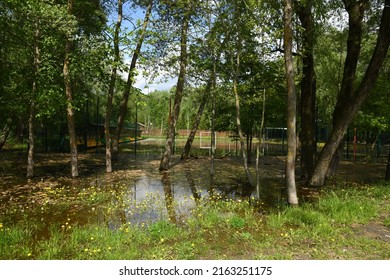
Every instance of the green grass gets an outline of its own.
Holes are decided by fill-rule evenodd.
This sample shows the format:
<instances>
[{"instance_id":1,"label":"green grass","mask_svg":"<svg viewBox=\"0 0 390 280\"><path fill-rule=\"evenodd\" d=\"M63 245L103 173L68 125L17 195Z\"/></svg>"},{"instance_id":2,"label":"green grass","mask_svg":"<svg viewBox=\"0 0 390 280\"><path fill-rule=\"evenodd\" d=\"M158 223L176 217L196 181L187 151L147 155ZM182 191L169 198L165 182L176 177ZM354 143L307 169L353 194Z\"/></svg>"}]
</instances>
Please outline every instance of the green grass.
<instances>
[{"instance_id":1,"label":"green grass","mask_svg":"<svg viewBox=\"0 0 390 280\"><path fill-rule=\"evenodd\" d=\"M0 259L390 259L390 242L363 233L373 223L390 231L390 183L384 183L364 186L330 187L321 194L317 202L303 204L298 207L289 207L266 214L259 214L249 201L217 200L209 201L201 200L190 216L177 224L162 219L156 222L136 225L126 223L117 228L109 228L105 221L94 224L79 225L75 224L53 223L46 234L40 237L38 233L42 228L37 225L37 219L27 216L16 223L9 219L0 220ZM97 198L92 190L83 196L87 205L97 205L106 201L106 197Z\"/></svg>"},{"instance_id":2,"label":"green grass","mask_svg":"<svg viewBox=\"0 0 390 280\"><path fill-rule=\"evenodd\" d=\"M18 225L16 226L3 228L5 227L0 223L1 226L0 231L0 259L27 259L31 256L32 252L30 241L29 243L31 237L32 231L29 227L23 227Z\"/></svg>"}]
</instances>

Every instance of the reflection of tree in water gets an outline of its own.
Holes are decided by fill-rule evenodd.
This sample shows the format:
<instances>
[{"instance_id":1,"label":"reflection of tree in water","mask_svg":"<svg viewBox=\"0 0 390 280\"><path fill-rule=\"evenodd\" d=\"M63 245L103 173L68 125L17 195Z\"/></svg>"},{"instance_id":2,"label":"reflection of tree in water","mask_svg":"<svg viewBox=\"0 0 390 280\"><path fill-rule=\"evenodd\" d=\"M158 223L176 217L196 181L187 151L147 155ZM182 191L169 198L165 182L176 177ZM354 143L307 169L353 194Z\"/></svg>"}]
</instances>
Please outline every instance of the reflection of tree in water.
<instances>
[{"instance_id":1,"label":"reflection of tree in water","mask_svg":"<svg viewBox=\"0 0 390 280\"><path fill-rule=\"evenodd\" d=\"M194 198L195 203L198 204L199 200L200 200L201 196L196 188L195 183L195 181L192 175L192 173L189 167L184 168L185 176L189 185L191 192Z\"/></svg>"},{"instance_id":2,"label":"reflection of tree in water","mask_svg":"<svg viewBox=\"0 0 390 280\"><path fill-rule=\"evenodd\" d=\"M175 223L177 222L175 210L173 204L173 200L174 200L169 173L165 171L166 172L162 172L162 182L164 191L166 207L168 215L169 218L171 222Z\"/></svg>"}]
</instances>

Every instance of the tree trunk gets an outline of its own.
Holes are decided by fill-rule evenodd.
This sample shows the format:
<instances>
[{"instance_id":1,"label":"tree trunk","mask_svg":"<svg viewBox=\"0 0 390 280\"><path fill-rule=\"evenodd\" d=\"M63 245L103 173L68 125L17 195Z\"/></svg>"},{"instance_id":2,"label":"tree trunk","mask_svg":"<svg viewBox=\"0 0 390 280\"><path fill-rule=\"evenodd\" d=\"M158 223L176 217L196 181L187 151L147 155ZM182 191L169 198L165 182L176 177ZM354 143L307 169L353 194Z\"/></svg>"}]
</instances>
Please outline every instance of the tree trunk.
<instances>
[{"instance_id":1,"label":"tree trunk","mask_svg":"<svg viewBox=\"0 0 390 280\"><path fill-rule=\"evenodd\" d=\"M210 82L206 85L205 91L198 109L196 117L192 126L192 128L189 135L182 153L181 157L182 161L183 159L187 159L189 156L191 147L202 116L204 109L208 99L208 95L211 87Z\"/></svg>"},{"instance_id":2,"label":"tree trunk","mask_svg":"<svg viewBox=\"0 0 390 280\"><path fill-rule=\"evenodd\" d=\"M240 143L243 161L244 168L248 181L253 188L254 184L249 168L248 163L247 153L247 150L245 146L245 137L242 131L241 123L240 118L240 106L237 81L238 77L237 77L239 66L239 54L237 54L236 70L234 75L233 82L233 89L235 97L236 113L236 121L237 127Z\"/></svg>"},{"instance_id":3,"label":"tree trunk","mask_svg":"<svg viewBox=\"0 0 390 280\"><path fill-rule=\"evenodd\" d=\"M260 157L261 139L261 133L262 135L261 129L258 136L259 138L256 144L256 181L256 189L257 197L259 200L260 196Z\"/></svg>"},{"instance_id":4,"label":"tree trunk","mask_svg":"<svg viewBox=\"0 0 390 280\"><path fill-rule=\"evenodd\" d=\"M27 178L32 178L34 175L34 163L35 141L34 133L35 113L35 101L37 93L38 81L38 75L41 59L39 43L40 38L41 34L38 20L35 24L35 29L36 27L34 38L34 58L33 62L34 70L33 76L32 89L30 103L30 108L28 124L29 124L28 135L29 143L28 148L27 171Z\"/></svg>"},{"instance_id":5,"label":"tree trunk","mask_svg":"<svg viewBox=\"0 0 390 280\"><path fill-rule=\"evenodd\" d=\"M245 144L245 137L242 130L241 122L240 101L238 89L238 80L240 71L241 63L240 58L241 60L241 54L242 46L240 29L239 25L236 31L237 33L237 38L235 38L235 50L232 51L236 53L231 55L232 59L231 64L232 64L233 82L233 92L235 97L236 117L236 122L237 128L240 144L242 156L244 171L245 169L246 176L251 187L255 187L255 186L248 164L247 150ZM240 14L239 7L237 1L235 1L236 8L234 18L235 16L236 24L238 25L240 24Z\"/></svg>"},{"instance_id":6,"label":"tree trunk","mask_svg":"<svg viewBox=\"0 0 390 280\"><path fill-rule=\"evenodd\" d=\"M248 164L251 164L252 162L252 150L253 130L251 129L246 136L246 140L247 144L246 143L247 151L247 158Z\"/></svg>"},{"instance_id":7,"label":"tree trunk","mask_svg":"<svg viewBox=\"0 0 390 280\"><path fill-rule=\"evenodd\" d=\"M263 134L262 136L264 126L265 116L265 105L266 99L265 88L263 91L263 104L262 111L261 122L258 136L259 138L256 145L256 188L258 196L259 199L260 197L260 152L262 141Z\"/></svg>"},{"instance_id":8,"label":"tree trunk","mask_svg":"<svg viewBox=\"0 0 390 280\"><path fill-rule=\"evenodd\" d=\"M387 161L387 165L385 177L385 180L390 180L390 147L389 149L388 157Z\"/></svg>"},{"instance_id":9,"label":"tree trunk","mask_svg":"<svg viewBox=\"0 0 390 280\"><path fill-rule=\"evenodd\" d=\"M2 130L0 138L0 151L1 151L5 144L7 140L11 130L12 122L12 118L9 118L6 122L3 129Z\"/></svg>"},{"instance_id":10,"label":"tree trunk","mask_svg":"<svg viewBox=\"0 0 390 280\"><path fill-rule=\"evenodd\" d=\"M310 178L314 170L315 159L317 142L316 141L315 109L316 99L316 80L314 66L314 46L315 42L314 23L313 15L311 11L312 7L312 1L297 1L297 12L304 31L302 33L302 64L303 62L302 70L303 72L301 82L301 98L300 102L301 116L301 128L300 132L301 150L301 178Z\"/></svg>"},{"instance_id":11,"label":"tree trunk","mask_svg":"<svg viewBox=\"0 0 390 280\"><path fill-rule=\"evenodd\" d=\"M216 106L216 86L217 82L216 79L217 57L219 61L219 58L220 54L216 55L214 49L212 50L213 62L212 74L211 89L211 142L211 151L210 172L210 187L214 187L215 165L215 153L216 149L215 128ZM210 21L211 23L211 18Z\"/></svg>"},{"instance_id":12,"label":"tree trunk","mask_svg":"<svg viewBox=\"0 0 390 280\"><path fill-rule=\"evenodd\" d=\"M70 65L70 58L72 46L71 35L67 34L65 45L65 55L63 69L65 92L67 104L67 117L69 136L70 143L71 163L71 174L73 178L78 177L78 162L76 134L75 129L74 118L73 99L73 95L71 82ZM73 0L68 0L68 14L71 15L73 8Z\"/></svg>"},{"instance_id":13,"label":"tree trunk","mask_svg":"<svg viewBox=\"0 0 390 280\"><path fill-rule=\"evenodd\" d=\"M292 42L293 38L292 29L292 0L285 0L284 15L284 33L285 67L287 83L287 143L286 176L286 184L288 200L288 203L292 205L297 205L298 201L295 178L295 167L297 143L296 130L296 94L294 80L294 73L292 49Z\"/></svg>"},{"instance_id":14,"label":"tree trunk","mask_svg":"<svg viewBox=\"0 0 390 280\"><path fill-rule=\"evenodd\" d=\"M149 3L146 11L142 28L136 47L134 51L130 66L126 85L124 90L122 99L120 103L120 111L115 132L115 135L112 148L112 159L118 159L119 145L119 141L127 111L128 100L130 95L130 91L132 87L134 81L135 71L136 64L139 56L149 22L152 9L153 5L153 0L149 0Z\"/></svg>"},{"instance_id":15,"label":"tree trunk","mask_svg":"<svg viewBox=\"0 0 390 280\"><path fill-rule=\"evenodd\" d=\"M35 147L34 130L35 110L35 102L34 100L30 100L30 111L28 121L28 142L27 163L27 178L31 178L34 177L34 153Z\"/></svg>"},{"instance_id":16,"label":"tree trunk","mask_svg":"<svg viewBox=\"0 0 390 280\"><path fill-rule=\"evenodd\" d=\"M327 177L332 177L336 175L338 167L339 167L340 160L341 160L344 148L344 143L343 138L337 149L335 153L331 159L328 170L326 176Z\"/></svg>"},{"instance_id":17,"label":"tree trunk","mask_svg":"<svg viewBox=\"0 0 390 280\"><path fill-rule=\"evenodd\" d=\"M349 30L347 42L347 53L344 65L343 79L342 79L339 97L344 97L345 100L351 97L353 93L353 84L355 80L357 67L361 50L361 46L363 27L363 19L365 11L367 10L369 1L367 0L360 1L354 0L343 0L345 8L348 13L349 17L348 25L349 23ZM339 105L343 105L337 102L336 107Z\"/></svg>"},{"instance_id":18,"label":"tree trunk","mask_svg":"<svg viewBox=\"0 0 390 280\"><path fill-rule=\"evenodd\" d=\"M387 31L390 30L390 0L386 0L382 15L381 22L376 45L369 64L364 76L359 86L352 96L348 95L348 91L341 90L334 113L334 119L333 128L329 139L322 150L313 175L310 181L310 185L315 186L322 186L324 182L331 160L340 144L347 129L361 105L367 97L375 83L379 74L379 71L386 57L390 43L390 33Z\"/></svg>"},{"instance_id":19,"label":"tree trunk","mask_svg":"<svg viewBox=\"0 0 390 280\"><path fill-rule=\"evenodd\" d=\"M181 102L183 94L185 81L186 70L188 61L187 52L187 42L189 23L191 15L192 9L192 0L190 0L184 15L181 30L181 40L180 44L181 48L180 55L180 69L176 88L173 112L170 118L168 130L167 137L165 145L165 151L160 163L159 170L168 170L171 157L173 149L173 145L175 138L175 134L176 126L180 111Z\"/></svg>"},{"instance_id":20,"label":"tree trunk","mask_svg":"<svg viewBox=\"0 0 390 280\"><path fill-rule=\"evenodd\" d=\"M344 70L336 105L335 112L343 110L343 102L347 103L352 100L353 90L353 84L355 80L358 62L361 49L362 34L363 28L362 19L363 21L364 14L368 6L368 1L344 0L345 8L349 15L349 32L347 42L347 53L344 65ZM326 176L335 176L341 157L343 146L341 142L337 145L337 147L330 160L328 168L325 172ZM333 127L335 127L336 118L334 112L333 119ZM340 142L343 138L342 135Z\"/></svg>"},{"instance_id":21,"label":"tree trunk","mask_svg":"<svg viewBox=\"0 0 390 280\"><path fill-rule=\"evenodd\" d=\"M215 169L215 165L216 137L215 126L216 106L216 74L215 76L216 70L216 62L214 58L213 65L213 79L211 89L211 98L212 106L211 111L212 109L211 116L211 154L210 169L210 173L212 184L214 184Z\"/></svg>"},{"instance_id":22,"label":"tree trunk","mask_svg":"<svg viewBox=\"0 0 390 280\"><path fill-rule=\"evenodd\" d=\"M27 169L27 178L32 178L34 175L34 155L35 147L34 130L35 110L35 101L33 100L34 96L30 101L30 107L28 125L28 148ZM34 80L33 85L33 93L36 86L36 83Z\"/></svg>"},{"instance_id":23,"label":"tree trunk","mask_svg":"<svg viewBox=\"0 0 390 280\"><path fill-rule=\"evenodd\" d=\"M122 20L122 7L123 5L122 0L118 0L118 15L114 33L114 58L109 87L109 92L108 92L106 109L104 129L105 129L106 154L106 172L111 173L112 171L112 155L110 125L112 110L112 103L114 92L116 80L117 72L117 66L120 62L119 39L119 34L121 26Z\"/></svg>"}]
</instances>

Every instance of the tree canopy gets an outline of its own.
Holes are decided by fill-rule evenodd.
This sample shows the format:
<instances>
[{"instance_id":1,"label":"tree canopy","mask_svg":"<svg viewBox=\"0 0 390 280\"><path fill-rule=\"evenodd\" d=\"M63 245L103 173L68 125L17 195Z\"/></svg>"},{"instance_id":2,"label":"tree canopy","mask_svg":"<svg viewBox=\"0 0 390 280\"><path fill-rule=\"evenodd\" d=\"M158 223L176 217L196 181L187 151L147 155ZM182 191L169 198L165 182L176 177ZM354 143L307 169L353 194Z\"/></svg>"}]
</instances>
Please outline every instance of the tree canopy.
<instances>
[{"instance_id":1,"label":"tree canopy","mask_svg":"<svg viewBox=\"0 0 390 280\"><path fill-rule=\"evenodd\" d=\"M123 20L117 27L118 0L68 0L23 1L5 0L0 3L0 135L0 148L7 142L33 143L34 134L38 150L46 143L46 150L69 151L72 145L67 139L72 139L70 122L74 122L74 149L82 149L79 139L89 138L92 131L86 131L86 123L101 125L106 122L106 133L116 134L109 128L135 121L135 100L142 100L142 109L137 116L138 120L165 133L180 129L189 129L203 99L208 99L197 127L211 130L212 122L215 130L234 131L249 139L258 135L262 112L265 107L264 127L287 127L287 87L285 82L283 34L283 5L280 1L228 0L209 1L191 0L123 1ZM373 144L390 130L389 98L390 90L388 46L389 48L389 1L376 1L334 0L330 1L296 0L292 4L292 47L294 81L297 91L297 133L301 141L302 159L308 167L303 176L312 178L311 185L321 185L330 163L351 125L366 133ZM136 79L141 76L150 81L157 77L178 80L177 85L169 91L154 91L146 93L146 88L134 89ZM318 156L317 144L319 140L328 141L322 153ZM170 103L174 108L174 125L169 129ZM327 127L328 139L318 139L318 131ZM44 140L42 134L45 129L52 131L53 139ZM207 86L211 78L214 86Z\"/></svg>"}]
</instances>

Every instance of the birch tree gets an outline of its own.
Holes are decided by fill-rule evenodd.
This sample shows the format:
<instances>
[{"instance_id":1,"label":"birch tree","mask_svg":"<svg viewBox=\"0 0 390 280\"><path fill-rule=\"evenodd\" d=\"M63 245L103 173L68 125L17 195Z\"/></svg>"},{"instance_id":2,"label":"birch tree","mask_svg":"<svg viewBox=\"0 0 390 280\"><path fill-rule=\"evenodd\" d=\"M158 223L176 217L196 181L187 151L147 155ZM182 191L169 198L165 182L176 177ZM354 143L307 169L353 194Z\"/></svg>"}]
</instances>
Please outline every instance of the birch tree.
<instances>
[{"instance_id":1,"label":"birch tree","mask_svg":"<svg viewBox=\"0 0 390 280\"><path fill-rule=\"evenodd\" d=\"M298 200L296 188L295 175L296 149L297 149L296 128L296 94L294 78L294 70L292 49L293 43L292 13L292 0L285 0L284 13L284 46L285 66L287 85L287 139L288 143L286 163L286 184L288 200L289 204L294 205L298 205Z\"/></svg>"},{"instance_id":2,"label":"birch tree","mask_svg":"<svg viewBox=\"0 0 390 280\"><path fill-rule=\"evenodd\" d=\"M112 152L113 159L118 159L119 142L120 138L127 112L128 101L132 87L133 86L136 72L136 67L137 63L146 34L150 19L152 11L154 0L148 0L148 3L142 26L138 37L136 46L134 50L128 73L126 85L124 89L122 99L120 103L119 114L118 120L113 141Z\"/></svg>"},{"instance_id":3,"label":"birch tree","mask_svg":"<svg viewBox=\"0 0 390 280\"><path fill-rule=\"evenodd\" d=\"M169 165L173 150L173 144L175 140L175 134L177 121L179 116L181 103L183 94L188 61L187 48L188 38L188 34L191 17L193 10L193 5L195 4L193 0L188 0L179 3L182 5L183 16L182 14L181 30L180 41L179 73L176 88L172 114L169 120L169 124L167 136L165 144L165 150L162 158L160 162L159 170L169 170Z\"/></svg>"},{"instance_id":4,"label":"birch tree","mask_svg":"<svg viewBox=\"0 0 390 280\"><path fill-rule=\"evenodd\" d=\"M71 176L74 178L79 176L78 165L78 156L76 135L75 126L75 121L74 119L75 111L72 103L74 98L73 95L72 85L70 69L71 63L72 41L72 36L73 36L71 28L66 35L65 46L65 55L63 67L64 84L65 88L65 93L67 104L66 113L67 111L67 118L69 138L70 151L71 161ZM73 11L73 0L68 0L67 4L67 8L68 14L71 18Z\"/></svg>"},{"instance_id":5,"label":"birch tree","mask_svg":"<svg viewBox=\"0 0 390 280\"><path fill-rule=\"evenodd\" d=\"M106 172L112 172L112 157L111 138L110 125L112 110L112 104L117 76L117 72L118 66L120 62L119 37L122 22L123 4L122 0L118 0L117 5L118 12L117 13L117 21L115 25L113 44L114 42L114 59L111 71L111 73L107 100L104 129L105 131L106 153Z\"/></svg>"}]
</instances>

